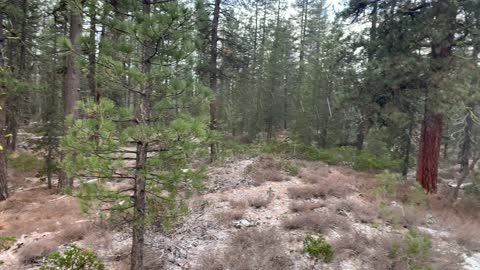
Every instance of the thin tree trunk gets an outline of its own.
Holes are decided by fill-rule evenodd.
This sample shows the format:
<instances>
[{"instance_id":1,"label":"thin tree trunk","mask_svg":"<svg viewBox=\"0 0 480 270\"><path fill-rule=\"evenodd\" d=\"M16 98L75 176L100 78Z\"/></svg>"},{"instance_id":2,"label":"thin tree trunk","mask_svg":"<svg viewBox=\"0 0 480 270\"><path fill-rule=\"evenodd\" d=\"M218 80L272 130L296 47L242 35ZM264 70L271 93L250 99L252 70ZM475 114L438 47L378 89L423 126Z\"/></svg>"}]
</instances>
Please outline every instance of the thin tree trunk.
<instances>
[{"instance_id":1,"label":"thin tree trunk","mask_svg":"<svg viewBox=\"0 0 480 270\"><path fill-rule=\"evenodd\" d=\"M96 35L96 25L97 21L96 16L96 9L95 0L91 0L90 7L90 15L89 13L90 21L89 46L89 52L88 59L89 63L88 68L88 83L91 95L94 99L97 104L100 100L100 94L98 91L96 77L96 61L97 63L96 54L97 50Z\"/></svg>"},{"instance_id":2,"label":"thin tree trunk","mask_svg":"<svg viewBox=\"0 0 480 270\"><path fill-rule=\"evenodd\" d=\"M212 24L211 42L210 57L210 87L214 93L214 97L210 103L210 129L213 131L218 130L217 123L216 96L218 91L217 60L218 51L217 53L218 29L220 13L220 8L221 0L215 0ZM210 158L212 162L216 160L217 156L217 145L212 142L210 152Z\"/></svg>"},{"instance_id":3,"label":"thin tree trunk","mask_svg":"<svg viewBox=\"0 0 480 270\"><path fill-rule=\"evenodd\" d=\"M134 200L134 219L131 258L131 270L143 270L145 225L146 209L146 179L145 175L148 147L148 141L138 141L136 149L135 179ZM151 59L154 55L151 51L151 40L144 40L142 47L142 72L147 77L142 86L142 93L136 94L139 105L137 113L137 118L140 125L147 126L150 115L150 105L149 100L151 92L151 82L150 78L151 68ZM143 16L149 17L151 12L151 4L150 0L141 0L143 7Z\"/></svg>"},{"instance_id":4,"label":"thin tree trunk","mask_svg":"<svg viewBox=\"0 0 480 270\"><path fill-rule=\"evenodd\" d=\"M455 201L458 197L458 195L462 185L467 178L469 176L470 172L474 170L476 165L480 158L480 156L477 157L476 156L470 165L463 168L462 176L461 177L457 182L457 184L455 188L452 196L452 200Z\"/></svg>"},{"instance_id":5,"label":"thin tree trunk","mask_svg":"<svg viewBox=\"0 0 480 270\"><path fill-rule=\"evenodd\" d=\"M2 149L0 149L0 201L8 199L8 187L7 183L8 179L7 167L6 152L5 146L6 146L5 134L6 128L6 114L5 101L7 97L7 90L0 86L0 146L2 146ZM0 72L4 72L5 64L4 62L3 51L6 39L4 35L3 26L3 14L4 13L0 12Z\"/></svg>"},{"instance_id":6,"label":"thin tree trunk","mask_svg":"<svg viewBox=\"0 0 480 270\"><path fill-rule=\"evenodd\" d=\"M414 126L415 125L414 121L414 117L413 115L409 116L411 117L408 129L408 133L406 135L406 149L405 151L403 165L402 170L402 174L403 176L407 176L410 162L410 157L412 145L412 138Z\"/></svg>"}]
</instances>

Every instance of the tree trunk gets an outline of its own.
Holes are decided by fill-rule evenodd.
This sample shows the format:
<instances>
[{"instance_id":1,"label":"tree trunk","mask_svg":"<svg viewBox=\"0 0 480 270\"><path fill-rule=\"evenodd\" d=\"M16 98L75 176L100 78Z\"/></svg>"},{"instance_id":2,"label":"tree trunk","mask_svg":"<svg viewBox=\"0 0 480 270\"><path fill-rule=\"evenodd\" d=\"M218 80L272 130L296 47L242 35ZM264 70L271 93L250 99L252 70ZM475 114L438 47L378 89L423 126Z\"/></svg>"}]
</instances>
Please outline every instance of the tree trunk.
<instances>
[{"instance_id":1,"label":"tree trunk","mask_svg":"<svg viewBox=\"0 0 480 270\"><path fill-rule=\"evenodd\" d=\"M468 167L471 156L472 140L473 120L471 114L471 112L468 112L465 118L464 127L464 136L461 148L460 159L461 171L463 171Z\"/></svg>"},{"instance_id":2,"label":"tree trunk","mask_svg":"<svg viewBox=\"0 0 480 270\"><path fill-rule=\"evenodd\" d=\"M138 142L136 150L137 153L136 158L135 185L134 196L134 214L133 235L131 255L131 270L143 270L144 246L145 222L146 200L146 181L144 173L147 158L148 144L144 142Z\"/></svg>"},{"instance_id":3,"label":"tree trunk","mask_svg":"<svg viewBox=\"0 0 480 270\"><path fill-rule=\"evenodd\" d=\"M211 41L210 56L210 87L214 93L214 97L210 103L210 129L213 131L217 130L217 121L216 100L215 95L216 97L218 89L217 62L217 57L218 53L217 51L218 33L218 29L220 13L220 8L221 0L215 0L214 7L212 25ZM211 143L210 158L212 162L217 159L217 147L215 143Z\"/></svg>"},{"instance_id":4,"label":"tree trunk","mask_svg":"<svg viewBox=\"0 0 480 270\"><path fill-rule=\"evenodd\" d=\"M70 14L69 19L70 22L69 39L72 45L72 51L69 52L66 57L66 71L64 81L64 115L72 115L77 118L78 114L75 104L79 100L80 80L80 70L79 66L77 62L77 55L81 55L80 41L80 37L82 29L81 18L81 10L77 10L78 7L71 6Z\"/></svg>"},{"instance_id":5,"label":"tree trunk","mask_svg":"<svg viewBox=\"0 0 480 270\"><path fill-rule=\"evenodd\" d=\"M77 60L77 55L81 55L80 38L82 30L81 13L80 7L73 5L69 5L69 20L70 24L69 33L69 39L73 49L67 54L65 63L66 69L64 80L63 98L64 104L64 116L73 115L74 118L78 117L78 112L76 108L76 103L79 99L80 81L80 69ZM67 187L73 187L73 180L64 172L59 173L58 190L60 192Z\"/></svg>"},{"instance_id":6,"label":"tree trunk","mask_svg":"<svg viewBox=\"0 0 480 270\"><path fill-rule=\"evenodd\" d=\"M416 179L428 193L435 193L437 189L437 185L438 163L440 155L440 150L442 130L443 115L439 113L426 112L423 120L421 134L417 164Z\"/></svg>"},{"instance_id":7,"label":"tree trunk","mask_svg":"<svg viewBox=\"0 0 480 270\"><path fill-rule=\"evenodd\" d=\"M6 153L6 149L3 147L6 147L5 133L6 129L6 114L5 101L7 97L7 89L4 89L0 84L0 147L1 145L0 154L0 201L8 199L8 187L7 183L8 179L7 166ZM3 54L3 51L6 39L4 35L3 26L3 14L4 13L0 12L0 72L5 72L5 66Z\"/></svg>"},{"instance_id":8,"label":"tree trunk","mask_svg":"<svg viewBox=\"0 0 480 270\"><path fill-rule=\"evenodd\" d=\"M96 61L97 63L96 55L97 51L96 36L96 25L97 21L96 16L96 1L92 0L90 4L90 8L89 12L90 22L89 44L88 67L88 83L91 95L94 99L97 104L100 100L100 94L98 91L96 79Z\"/></svg>"},{"instance_id":9,"label":"tree trunk","mask_svg":"<svg viewBox=\"0 0 480 270\"><path fill-rule=\"evenodd\" d=\"M357 127L356 142L356 146L357 150L363 150L365 140L368 134L369 130L372 125L372 118L373 110L370 106L370 101L368 101L366 105L360 107L364 107L361 111L361 118L358 126ZM375 0L373 3L373 9L371 15L370 39L370 43L367 50L367 59L369 63L374 59L375 47L375 42L377 38L377 32L378 10L378 4ZM360 89L360 99L364 95L369 93L365 93L365 86Z\"/></svg>"},{"instance_id":10,"label":"tree trunk","mask_svg":"<svg viewBox=\"0 0 480 270\"><path fill-rule=\"evenodd\" d=\"M145 175L148 147L148 141L137 141L136 153L135 175L134 204L134 219L131 258L131 270L143 270L145 224L146 210L146 179ZM147 126L150 115L150 105L149 100L151 92L151 82L150 78L151 68L151 59L153 56L152 47L152 40L144 40L142 48L142 73L146 75L147 79L143 82L142 89L142 93L136 93L138 105L137 116L139 125ZM150 0L141 0L143 7L143 16L149 17L151 12L151 4Z\"/></svg>"}]
</instances>

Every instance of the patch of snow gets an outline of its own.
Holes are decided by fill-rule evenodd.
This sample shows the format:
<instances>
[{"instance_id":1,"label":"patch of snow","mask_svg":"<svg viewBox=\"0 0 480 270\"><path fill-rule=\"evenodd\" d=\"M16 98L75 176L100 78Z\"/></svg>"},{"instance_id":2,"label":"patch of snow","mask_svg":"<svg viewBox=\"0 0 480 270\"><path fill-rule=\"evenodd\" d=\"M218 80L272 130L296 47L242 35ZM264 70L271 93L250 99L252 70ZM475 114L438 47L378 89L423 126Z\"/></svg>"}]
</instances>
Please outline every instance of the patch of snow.
<instances>
[{"instance_id":1,"label":"patch of snow","mask_svg":"<svg viewBox=\"0 0 480 270\"><path fill-rule=\"evenodd\" d=\"M425 227L417 227L418 230L424 233L430 234L432 236L440 238L446 238L450 236L450 233L446 231L438 230L433 229Z\"/></svg>"},{"instance_id":2,"label":"patch of snow","mask_svg":"<svg viewBox=\"0 0 480 270\"><path fill-rule=\"evenodd\" d=\"M471 256L467 256L466 254L463 254L463 257L465 261L463 265L463 269L468 270L479 270L480 268L480 253L476 253Z\"/></svg>"}]
</instances>

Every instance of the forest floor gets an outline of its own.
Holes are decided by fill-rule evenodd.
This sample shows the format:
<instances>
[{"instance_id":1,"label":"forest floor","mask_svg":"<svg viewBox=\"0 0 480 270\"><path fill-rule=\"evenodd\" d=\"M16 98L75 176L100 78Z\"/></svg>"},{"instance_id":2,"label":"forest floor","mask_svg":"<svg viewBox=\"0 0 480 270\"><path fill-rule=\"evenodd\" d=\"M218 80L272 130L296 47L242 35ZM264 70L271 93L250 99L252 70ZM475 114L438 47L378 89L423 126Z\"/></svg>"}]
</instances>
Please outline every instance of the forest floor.
<instances>
[{"instance_id":1,"label":"forest floor","mask_svg":"<svg viewBox=\"0 0 480 270\"><path fill-rule=\"evenodd\" d=\"M189 215L167 232L156 227L146 235L146 269L167 269L171 270L192 269L212 270L221 269L422 269L428 265L433 269L480 269L480 218L478 202L465 198L453 205L445 199L446 184L442 184L438 195L426 196L409 184L396 184L394 193L389 186L388 174L381 177L338 166L329 166L321 162L310 162L265 155L257 157L236 159L210 167L204 190L191 198ZM0 237L14 236L16 240L0 248L0 269L38 269L43 257L57 249L65 249L67 244L74 243L81 247L91 247L107 264L107 269L127 269L130 235L128 227L111 227L99 221L98 216L83 214L77 199L66 195L58 195L47 189L46 184L31 173L10 171L12 196L6 201L0 203ZM304 253L304 239L307 234L322 235L335 249L333 260L327 264Z\"/></svg>"}]
</instances>

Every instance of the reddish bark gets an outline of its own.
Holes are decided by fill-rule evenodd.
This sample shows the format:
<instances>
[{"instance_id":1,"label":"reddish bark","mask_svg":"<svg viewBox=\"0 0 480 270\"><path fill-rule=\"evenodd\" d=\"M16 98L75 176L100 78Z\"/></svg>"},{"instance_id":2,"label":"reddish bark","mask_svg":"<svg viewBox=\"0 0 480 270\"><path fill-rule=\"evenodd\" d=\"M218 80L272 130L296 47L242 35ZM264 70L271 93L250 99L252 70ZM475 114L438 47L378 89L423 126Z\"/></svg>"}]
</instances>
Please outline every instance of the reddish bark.
<instances>
[{"instance_id":1,"label":"reddish bark","mask_svg":"<svg viewBox=\"0 0 480 270\"><path fill-rule=\"evenodd\" d=\"M417 164L416 179L428 193L435 193L437 189L438 161L439 163L442 128L443 115L439 113L426 112L424 118L422 125Z\"/></svg>"}]
</instances>

